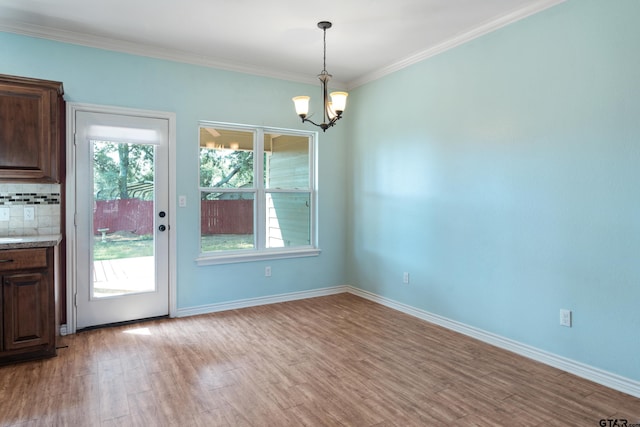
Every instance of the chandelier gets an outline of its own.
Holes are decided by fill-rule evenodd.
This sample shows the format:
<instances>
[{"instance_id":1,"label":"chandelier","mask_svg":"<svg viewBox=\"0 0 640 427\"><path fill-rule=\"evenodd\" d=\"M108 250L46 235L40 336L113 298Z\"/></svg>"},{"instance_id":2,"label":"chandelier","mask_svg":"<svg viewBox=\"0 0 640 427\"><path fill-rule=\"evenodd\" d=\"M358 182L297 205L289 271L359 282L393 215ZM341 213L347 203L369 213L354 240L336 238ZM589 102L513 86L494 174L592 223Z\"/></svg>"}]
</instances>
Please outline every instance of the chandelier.
<instances>
[{"instance_id":1,"label":"chandelier","mask_svg":"<svg viewBox=\"0 0 640 427\"><path fill-rule=\"evenodd\" d=\"M320 21L317 25L323 32L324 48L323 65L323 69L318 76L321 83L321 88L323 99L323 121L319 124L307 118L309 107L310 96L297 96L292 98L295 106L296 112L301 118L303 123L308 122L319 127L324 131L333 126L341 118L346 106L347 92L332 92L328 97L328 92L327 85L332 76L326 69L326 30L332 27L332 23L327 21Z\"/></svg>"}]
</instances>

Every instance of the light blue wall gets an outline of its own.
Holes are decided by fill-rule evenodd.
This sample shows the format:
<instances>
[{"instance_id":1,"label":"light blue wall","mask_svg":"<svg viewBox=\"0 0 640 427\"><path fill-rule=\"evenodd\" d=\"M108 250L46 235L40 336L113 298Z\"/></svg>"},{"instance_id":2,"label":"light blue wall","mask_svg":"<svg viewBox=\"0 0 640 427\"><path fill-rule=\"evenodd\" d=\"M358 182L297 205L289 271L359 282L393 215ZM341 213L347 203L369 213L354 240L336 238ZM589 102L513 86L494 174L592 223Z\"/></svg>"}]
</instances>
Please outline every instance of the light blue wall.
<instances>
[{"instance_id":1,"label":"light blue wall","mask_svg":"<svg viewBox=\"0 0 640 427\"><path fill-rule=\"evenodd\" d=\"M567 2L355 90L350 97L351 194L350 215L350 281L366 290L635 380L640 380L640 89L640 2L633 0L584 0ZM573 309L574 327L559 327L559 309ZM402 285L403 271L411 274L411 285Z\"/></svg>"},{"instance_id":2,"label":"light blue wall","mask_svg":"<svg viewBox=\"0 0 640 427\"><path fill-rule=\"evenodd\" d=\"M177 210L178 304L181 308L350 283L381 295L639 381L640 321L640 58L638 52L640 3L635 0L585 0L568 2L352 91L348 113L338 126L320 137L320 257L270 262L274 276L264 279L262 262L197 268L194 262L198 252L197 205L197 121L203 119L304 129L292 112L290 96L316 89L304 85L0 33L0 73L64 81L68 101L171 111L177 114L177 193L189 196L189 207ZM574 328L558 326L559 308L574 310ZM403 271L411 272L411 285L402 285Z\"/></svg>"},{"instance_id":3,"label":"light blue wall","mask_svg":"<svg viewBox=\"0 0 640 427\"><path fill-rule=\"evenodd\" d=\"M345 231L346 193L344 189L347 168L344 146L345 125L319 136L319 242L323 253L318 257L271 261L272 277L264 278L264 262L198 267L194 261L198 254L198 120L209 120L310 130L308 126L300 124L290 97L303 93L315 93L317 87L166 61L83 47L0 32L0 73L63 81L66 101L168 111L177 113L177 194L188 196L188 208L177 208L177 251L178 309L261 296L300 291L344 284L345 272Z\"/></svg>"}]
</instances>

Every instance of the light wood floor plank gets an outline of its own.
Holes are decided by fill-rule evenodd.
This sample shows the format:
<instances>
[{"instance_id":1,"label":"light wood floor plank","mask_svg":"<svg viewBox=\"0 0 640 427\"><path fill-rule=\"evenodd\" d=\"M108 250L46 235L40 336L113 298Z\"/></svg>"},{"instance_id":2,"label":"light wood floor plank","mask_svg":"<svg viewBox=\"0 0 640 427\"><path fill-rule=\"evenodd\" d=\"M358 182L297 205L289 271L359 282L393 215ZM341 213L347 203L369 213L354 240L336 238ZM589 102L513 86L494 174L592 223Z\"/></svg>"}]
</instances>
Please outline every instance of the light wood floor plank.
<instances>
[{"instance_id":1,"label":"light wood floor plank","mask_svg":"<svg viewBox=\"0 0 640 427\"><path fill-rule=\"evenodd\" d=\"M640 400L349 294L343 294L178 319L166 319L84 332L65 337L57 358L0 367L0 426L376 426L424 426L436 425L505 426L597 425L602 418L626 418L629 424L640 422Z\"/></svg>"}]
</instances>

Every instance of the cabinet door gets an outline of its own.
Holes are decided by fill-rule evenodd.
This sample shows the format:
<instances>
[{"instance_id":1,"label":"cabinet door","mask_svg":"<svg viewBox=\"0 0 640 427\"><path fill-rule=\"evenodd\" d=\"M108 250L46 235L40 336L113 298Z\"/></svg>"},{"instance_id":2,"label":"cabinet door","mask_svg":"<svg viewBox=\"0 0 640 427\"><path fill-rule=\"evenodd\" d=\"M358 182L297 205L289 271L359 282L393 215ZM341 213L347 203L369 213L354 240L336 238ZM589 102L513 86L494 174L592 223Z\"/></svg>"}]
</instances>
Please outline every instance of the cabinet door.
<instances>
[{"instance_id":1,"label":"cabinet door","mask_svg":"<svg viewBox=\"0 0 640 427\"><path fill-rule=\"evenodd\" d=\"M4 82L0 78L0 180L16 179L43 182L55 182L59 181L58 172L58 134L59 120L57 91L48 87L32 87Z\"/></svg>"},{"instance_id":2,"label":"cabinet door","mask_svg":"<svg viewBox=\"0 0 640 427\"><path fill-rule=\"evenodd\" d=\"M50 344L52 328L51 323L49 281L47 274L37 273L26 273L22 274L8 274L3 277L3 312L4 347L5 351Z\"/></svg>"}]
</instances>

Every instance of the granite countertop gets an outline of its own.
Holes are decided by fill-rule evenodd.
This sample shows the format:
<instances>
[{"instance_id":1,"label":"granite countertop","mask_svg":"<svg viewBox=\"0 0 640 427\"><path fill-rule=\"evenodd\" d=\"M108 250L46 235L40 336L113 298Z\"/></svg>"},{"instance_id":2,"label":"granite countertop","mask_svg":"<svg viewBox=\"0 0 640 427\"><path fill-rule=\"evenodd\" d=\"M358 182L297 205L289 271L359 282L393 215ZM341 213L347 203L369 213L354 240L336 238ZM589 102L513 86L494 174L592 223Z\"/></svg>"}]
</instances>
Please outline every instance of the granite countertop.
<instances>
[{"instance_id":1,"label":"granite countertop","mask_svg":"<svg viewBox=\"0 0 640 427\"><path fill-rule=\"evenodd\" d=\"M27 248L48 247L55 246L60 243L62 236L58 234L56 235L48 235L26 236L8 236L0 237L0 250L9 249L20 249Z\"/></svg>"}]
</instances>

